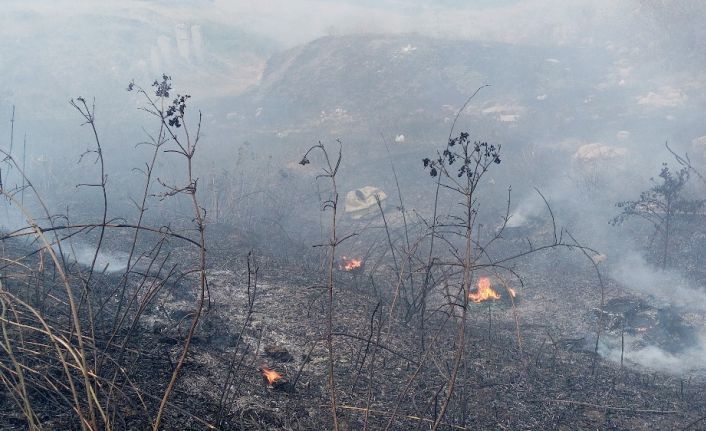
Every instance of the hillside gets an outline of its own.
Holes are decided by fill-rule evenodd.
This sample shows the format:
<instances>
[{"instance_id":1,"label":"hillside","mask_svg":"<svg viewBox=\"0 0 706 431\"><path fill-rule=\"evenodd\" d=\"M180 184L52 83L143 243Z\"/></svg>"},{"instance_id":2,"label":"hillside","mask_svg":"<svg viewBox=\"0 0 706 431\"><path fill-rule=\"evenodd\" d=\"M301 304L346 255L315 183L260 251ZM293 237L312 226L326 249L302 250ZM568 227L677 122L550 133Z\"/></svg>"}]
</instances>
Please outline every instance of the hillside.
<instances>
[{"instance_id":1,"label":"hillside","mask_svg":"<svg viewBox=\"0 0 706 431\"><path fill-rule=\"evenodd\" d=\"M633 65L630 54L602 47L575 49L436 39L412 34L402 35L365 35L326 37L272 56L268 61L260 82L227 104L229 125L248 134L257 131L284 141L306 137L314 132L363 140L383 134L404 134L408 141L438 138L468 96L482 84L490 84L467 109L468 119L461 121L489 137L507 138L518 137L557 142L569 138L591 140L614 139L618 132L628 130L637 138L642 133L648 136L656 121L675 130L693 127L695 107L703 106L705 98L693 89L664 86L664 76L654 76L650 66Z\"/></svg>"}]
</instances>

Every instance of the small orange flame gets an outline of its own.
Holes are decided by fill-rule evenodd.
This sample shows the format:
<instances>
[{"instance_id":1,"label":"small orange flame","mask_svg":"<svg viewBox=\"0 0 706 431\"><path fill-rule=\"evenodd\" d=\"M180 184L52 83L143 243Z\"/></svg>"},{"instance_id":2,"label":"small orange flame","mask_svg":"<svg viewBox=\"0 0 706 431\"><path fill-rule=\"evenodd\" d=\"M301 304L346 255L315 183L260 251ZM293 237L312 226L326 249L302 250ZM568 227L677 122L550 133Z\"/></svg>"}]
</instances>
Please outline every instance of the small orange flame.
<instances>
[{"instance_id":1,"label":"small orange flame","mask_svg":"<svg viewBox=\"0 0 706 431\"><path fill-rule=\"evenodd\" d=\"M350 259L345 256L341 256L343 262L341 266L341 270L342 269L345 271L351 271L355 269L360 268L362 265L362 260L353 258Z\"/></svg>"},{"instance_id":2,"label":"small orange flame","mask_svg":"<svg viewBox=\"0 0 706 431\"><path fill-rule=\"evenodd\" d=\"M508 288L508 290L512 298L515 298L516 297L516 293L515 289L511 288Z\"/></svg>"},{"instance_id":3,"label":"small orange flame","mask_svg":"<svg viewBox=\"0 0 706 431\"><path fill-rule=\"evenodd\" d=\"M476 290L472 292L469 292L468 297L472 302L478 303L489 300L495 300L500 299L501 295L499 293L492 289L490 279L487 277L481 277L478 281Z\"/></svg>"},{"instance_id":4,"label":"small orange flame","mask_svg":"<svg viewBox=\"0 0 706 431\"><path fill-rule=\"evenodd\" d=\"M262 364L261 368L261 372L263 376L267 381L269 386L271 386L284 376L281 375L281 374L274 370L269 368Z\"/></svg>"}]
</instances>

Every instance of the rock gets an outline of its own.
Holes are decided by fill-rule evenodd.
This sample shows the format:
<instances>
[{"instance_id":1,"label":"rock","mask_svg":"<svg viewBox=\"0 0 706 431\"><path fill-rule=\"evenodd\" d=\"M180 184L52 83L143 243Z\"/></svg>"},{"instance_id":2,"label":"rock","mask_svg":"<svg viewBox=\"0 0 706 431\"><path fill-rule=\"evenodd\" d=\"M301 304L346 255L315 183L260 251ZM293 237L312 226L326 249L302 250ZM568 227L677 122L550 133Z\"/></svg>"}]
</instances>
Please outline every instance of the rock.
<instances>
[{"instance_id":1,"label":"rock","mask_svg":"<svg viewBox=\"0 0 706 431\"><path fill-rule=\"evenodd\" d=\"M381 202L387 199L386 193L377 187L370 186L366 186L361 188L349 191L346 196L345 205L345 212L350 215L353 219L358 219L371 214L375 214L377 210L377 205L378 199Z\"/></svg>"}]
</instances>

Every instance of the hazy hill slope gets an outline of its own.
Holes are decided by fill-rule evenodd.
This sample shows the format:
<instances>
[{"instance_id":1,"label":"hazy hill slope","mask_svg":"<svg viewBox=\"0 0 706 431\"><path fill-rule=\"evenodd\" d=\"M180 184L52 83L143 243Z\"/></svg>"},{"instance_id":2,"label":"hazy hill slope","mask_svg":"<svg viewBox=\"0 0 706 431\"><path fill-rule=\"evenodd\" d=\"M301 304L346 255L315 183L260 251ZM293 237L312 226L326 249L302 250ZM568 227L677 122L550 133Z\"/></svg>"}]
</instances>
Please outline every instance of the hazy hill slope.
<instances>
[{"instance_id":1,"label":"hazy hill slope","mask_svg":"<svg viewBox=\"0 0 706 431\"><path fill-rule=\"evenodd\" d=\"M692 121L694 108L704 104L704 96L697 91L671 83L669 76L655 74L652 66L636 64L636 56L619 49L608 47L561 48L437 39L411 34L407 35L360 35L322 38L272 56L268 61L260 83L228 103L230 125L275 135L278 139L316 135L351 135L357 137L387 133L405 133L408 137L425 139L448 127L448 123L465 99L480 85L491 84L470 106L466 115L473 117L472 124L491 136L523 136L557 142L570 136L591 141L613 139L618 132L627 130L637 134L658 126L665 130L665 118L669 116L668 126L678 129Z\"/></svg>"},{"instance_id":2,"label":"hazy hill slope","mask_svg":"<svg viewBox=\"0 0 706 431\"><path fill-rule=\"evenodd\" d=\"M564 97L569 93L587 92L590 84L567 66L577 66L577 53L503 44L440 40L413 35L394 36L380 35L361 36L327 37L274 56L269 60L260 85L243 95L262 121L291 124L317 122L336 117L352 121L381 119L395 121L424 118L437 120L448 116L460 102L479 86L487 83L495 86L494 98L513 103L551 93L552 97ZM518 114L523 107L506 106L493 112L508 115ZM597 75L605 65L593 63L582 74Z\"/></svg>"}]
</instances>

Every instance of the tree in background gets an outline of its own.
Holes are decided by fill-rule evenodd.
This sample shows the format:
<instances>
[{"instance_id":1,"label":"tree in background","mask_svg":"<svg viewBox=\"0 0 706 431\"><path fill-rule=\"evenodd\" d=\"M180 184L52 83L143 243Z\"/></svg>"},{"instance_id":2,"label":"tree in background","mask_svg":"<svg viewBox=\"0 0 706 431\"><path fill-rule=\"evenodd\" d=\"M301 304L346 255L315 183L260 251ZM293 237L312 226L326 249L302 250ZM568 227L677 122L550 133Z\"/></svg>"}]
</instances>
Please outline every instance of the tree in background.
<instances>
[{"instance_id":1,"label":"tree in background","mask_svg":"<svg viewBox=\"0 0 706 431\"><path fill-rule=\"evenodd\" d=\"M617 202L616 206L621 209L620 213L611 220L611 225L618 225L630 218L638 217L645 220L654 226L653 240L658 236L662 238L661 265L663 269L667 268L670 242L674 229L677 216L690 214L694 214L704 206L706 200L689 199L684 196L685 188L690 176L688 167L684 167L674 172L669 168L667 164L663 163L658 179L653 178L649 180L654 184L647 190L642 192L637 200Z\"/></svg>"}]
</instances>

